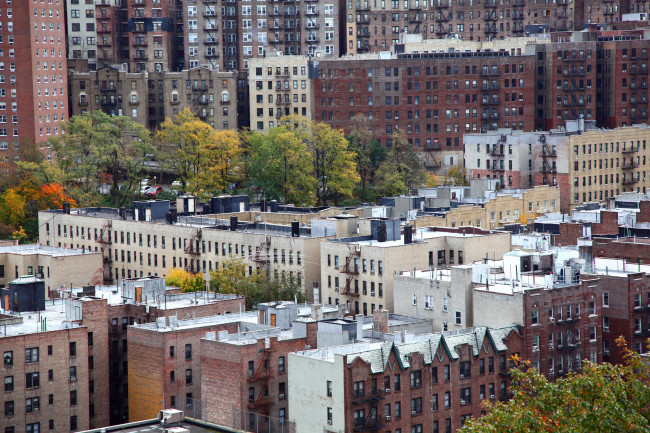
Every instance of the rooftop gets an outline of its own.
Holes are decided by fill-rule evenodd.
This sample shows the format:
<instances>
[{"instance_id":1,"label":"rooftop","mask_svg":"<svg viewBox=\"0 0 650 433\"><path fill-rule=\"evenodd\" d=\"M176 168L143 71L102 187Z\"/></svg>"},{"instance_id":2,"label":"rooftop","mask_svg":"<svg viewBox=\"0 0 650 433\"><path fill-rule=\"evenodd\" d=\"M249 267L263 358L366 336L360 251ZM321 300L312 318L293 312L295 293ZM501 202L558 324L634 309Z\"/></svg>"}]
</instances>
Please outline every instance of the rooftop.
<instances>
[{"instance_id":1,"label":"rooftop","mask_svg":"<svg viewBox=\"0 0 650 433\"><path fill-rule=\"evenodd\" d=\"M54 257L71 256L87 254L101 254L98 252L93 252L89 250L77 249L61 248L50 246L46 246L38 244L23 244L25 245L5 246L0 248L0 254L34 255L38 254L41 255L45 255Z\"/></svg>"},{"instance_id":2,"label":"rooftop","mask_svg":"<svg viewBox=\"0 0 650 433\"><path fill-rule=\"evenodd\" d=\"M79 323L72 320L66 309L66 302L70 301L66 299L46 300L46 309L39 312L28 312L14 313L10 314L1 308L0 311L4 314L0 314L0 338L31 334L43 332L49 332L81 327Z\"/></svg>"},{"instance_id":3,"label":"rooftop","mask_svg":"<svg viewBox=\"0 0 650 433\"><path fill-rule=\"evenodd\" d=\"M209 327L229 323L235 323L239 322L244 331L255 330L261 330L265 329L265 325L258 325L258 314L255 310L250 312L246 312L194 318L185 320L179 320L170 323L170 325L155 322L151 323L133 325L140 328L157 332L172 332L205 327Z\"/></svg>"},{"instance_id":4,"label":"rooftop","mask_svg":"<svg viewBox=\"0 0 650 433\"><path fill-rule=\"evenodd\" d=\"M162 433L167 433L170 427L163 426L158 419L147 420L123 424L104 427L99 429L89 430L80 433L153 433L159 432ZM181 425L182 428L189 430L190 433L212 433L216 432L233 433L239 432L239 430L235 430L227 427L221 426L203 421L185 417Z\"/></svg>"}]
</instances>

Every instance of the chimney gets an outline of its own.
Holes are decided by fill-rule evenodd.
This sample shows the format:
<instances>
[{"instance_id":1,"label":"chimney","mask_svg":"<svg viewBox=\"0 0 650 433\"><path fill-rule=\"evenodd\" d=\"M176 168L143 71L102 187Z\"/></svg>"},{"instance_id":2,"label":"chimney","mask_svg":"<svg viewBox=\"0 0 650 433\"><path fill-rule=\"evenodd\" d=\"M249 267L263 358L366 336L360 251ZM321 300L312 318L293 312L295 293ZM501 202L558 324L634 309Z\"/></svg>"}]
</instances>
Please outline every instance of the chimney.
<instances>
[{"instance_id":1,"label":"chimney","mask_svg":"<svg viewBox=\"0 0 650 433\"><path fill-rule=\"evenodd\" d=\"M389 333L389 314L388 310L382 309L380 310L376 310L373 314L373 331L384 333Z\"/></svg>"}]
</instances>

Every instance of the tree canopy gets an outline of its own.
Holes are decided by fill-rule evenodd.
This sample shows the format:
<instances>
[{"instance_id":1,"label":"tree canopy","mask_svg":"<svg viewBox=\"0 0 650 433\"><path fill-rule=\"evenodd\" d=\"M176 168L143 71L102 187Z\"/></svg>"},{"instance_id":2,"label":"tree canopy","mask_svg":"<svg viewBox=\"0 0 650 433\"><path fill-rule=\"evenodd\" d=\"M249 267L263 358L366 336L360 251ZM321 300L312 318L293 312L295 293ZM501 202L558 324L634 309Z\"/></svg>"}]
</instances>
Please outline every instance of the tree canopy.
<instances>
[{"instance_id":1,"label":"tree canopy","mask_svg":"<svg viewBox=\"0 0 650 433\"><path fill-rule=\"evenodd\" d=\"M407 194L413 189L424 184L426 180L426 172L418 156L406 138L405 133L401 130L397 130L392 137L392 146L385 161L379 167L376 174L378 181L378 189L381 194L387 196Z\"/></svg>"},{"instance_id":2,"label":"tree canopy","mask_svg":"<svg viewBox=\"0 0 650 433\"><path fill-rule=\"evenodd\" d=\"M627 349L623 341L619 340L625 351L624 363L617 365L607 363L595 364L585 360L582 373L572 373L551 383L528 363L520 363L520 368L511 369L513 398L509 402L485 403L487 415L470 421L461 429L460 433L566 433L583 433L603 432L638 433L650 431L650 393L648 364L638 354Z\"/></svg>"}]
</instances>

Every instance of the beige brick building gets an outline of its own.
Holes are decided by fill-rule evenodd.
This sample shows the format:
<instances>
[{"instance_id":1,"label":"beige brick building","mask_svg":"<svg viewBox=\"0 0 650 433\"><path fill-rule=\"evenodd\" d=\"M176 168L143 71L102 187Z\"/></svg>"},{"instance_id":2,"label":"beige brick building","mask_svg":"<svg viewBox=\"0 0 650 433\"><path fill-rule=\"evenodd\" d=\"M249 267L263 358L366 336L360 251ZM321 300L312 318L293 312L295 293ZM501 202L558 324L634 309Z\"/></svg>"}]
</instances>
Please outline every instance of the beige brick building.
<instances>
[{"instance_id":1,"label":"beige brick building","mask_svg":"<svg viewBox=\"0 0 650 433\"><path fill-rule=\"evenodd\" d=\"M176 72L147 72L131 73L110 67L106 67L99 70L85 73L74 72L70 74L71 96L73 116L99 110L111 115L123 115L131 118L135 121L152 129L157 127L168 117L173 117L185 108L189 108L202 120L219 129L237 128L238 81L236 72L221 72L202 67Z\"/></svg>"},{"instance_id":2,"label":"beige brick building","mask_svg":"<svg viewBox=\"0 0 650 433\"><path fill-rule=\"evenodd\" d=\"M510 234L506 232L492 233L469 227L458 229L429 227L417 230L413 235L413 242L405 241L405 235L396 234L395 239L381 242L372 235L344 240L334 240L322 242L320 258L321 262L322 300L329 304L351 304L353 312L366 315L371 314L377 309L394 310L393 282L394 274L415 268L422 269L467 263L485 258L486 254L499 256L510 250Z\"/></svg>"},{"instance_id":3,"label":"beige brick building","mask_svg":"<svg viewBox=\"0 0 650 433\"><path fill-rule=\"evenodd\" d=\"M5 287L8 282L23 275L33 275L45 281L46 298L50 297L51 291L71 286L78 287L85 285L100 284L102 279L102 260L101 253L87 249L70 249L45 246L38 244L6 246L0 247L0 287Z\"/></svg>"},{"instance_id":4,"label":"beige brick building","mask_svg":"<svg viewBox=\"0 0 650 433\"><path fill-rule=\"evenodd\" d=\"M252 225L234 231L222 229L227 222L213 218L182 219L176 224L167 224L163 220L149 222L120 219L115 209L99 208L84 209L73 209L69 215L58 211L44 211L39 213L40 228L39 239L44 244L64 248L84 248L103 252L105 281L112 283L128 278L165 275L170 267L179 267L202 272L207 284L210 270L219 268L223 261L233 257L243 258L250 274L257 269L267 272L272 279L279 278L291 279L306 289L306 296L311 297L313 284L320 282L319 238L303 234L293 238L289 227L271 224L264 226L265 214L261 216L259 226Z\"/></svg>"},{"instance_id":5,"label":"beige brick building","mask_svg":"<svg viewBox=\"0 0 650 433\"><path fill-rule=\"evenodd\" d=\"M276 56L272 54L265 58L249 59L249 97L251 129L261 131L267 130L277 126L281 117L291 114L297 114L313 120L313 83L310 71L313 64L309 57L295 55L291 56L279 55L275 52Z\"/></svg>"}]
</instances>

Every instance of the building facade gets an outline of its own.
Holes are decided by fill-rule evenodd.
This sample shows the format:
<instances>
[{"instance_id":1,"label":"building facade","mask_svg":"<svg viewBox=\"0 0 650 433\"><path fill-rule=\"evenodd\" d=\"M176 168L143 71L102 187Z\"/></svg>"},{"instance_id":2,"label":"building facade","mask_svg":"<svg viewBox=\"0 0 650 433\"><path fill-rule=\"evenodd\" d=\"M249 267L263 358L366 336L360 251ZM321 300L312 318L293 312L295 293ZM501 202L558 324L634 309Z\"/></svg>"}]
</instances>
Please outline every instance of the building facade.
<instances>
[{"instance_id":1,"label":"building facade","mask_svg":"<svg viewBox=\"0 0 650 433\"><path fill-rule=\"evenodd\" d=\"M290 114L296 114L311 120L313 119L313 62L307 56L298 56L270 55L265 58L258 58L249 60L249 76L248 80L250 116L252 122L251 129L259 131L264 131L280 124L279 119Z\"/></svg>"},{"instance_id":2,"label":"building facade","mask_svg":"<svg viewBox=\"0 0 650 433\"><path fill-rule=\"evenodd\" d=\"M289 353L289 409L297 432L311 432L322 429L329 432L375 430L380 429L425 432L457 431L468 418L481 416L481 400L509 399L511 356L521 350L521 336L516 327L497 329L478 328L465 330L456 334L430 334L417 337L411 342L397 342L371 343L360 349L350 345L293 353Z\"/></svg>"},{"instance_id":3,"label":"building facade","mask_svg":"<svg viewBox=\"0 0 650 433\"><path fill-rule=\"evenodd\" d=\"M238 102L239 86L237 73L231 72L221 72L202 67L176 72L149 72L131 73L109 67L86 73L73 72L70 76L73 114L78 115L100 110L112 115L124 115L152 129L159 127L166 118L172 118L187 107L203 121L218 129L230 129L238 127Z\"/></svg>"}]
</instances>

